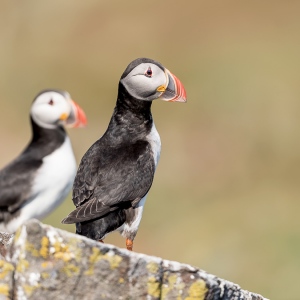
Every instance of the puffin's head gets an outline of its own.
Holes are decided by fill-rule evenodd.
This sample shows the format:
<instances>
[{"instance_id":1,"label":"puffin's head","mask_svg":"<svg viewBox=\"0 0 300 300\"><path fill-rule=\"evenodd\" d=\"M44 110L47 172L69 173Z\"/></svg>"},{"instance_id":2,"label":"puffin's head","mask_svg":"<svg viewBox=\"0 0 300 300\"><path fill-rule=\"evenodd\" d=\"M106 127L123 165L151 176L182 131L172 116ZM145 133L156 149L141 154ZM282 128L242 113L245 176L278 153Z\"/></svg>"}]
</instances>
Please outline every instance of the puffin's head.
<instances>
[{"instance_id":1,"label":"puffin's head","mask_svg":"<svg viewBox=\"0 0 300 300\"><path fill-rule=\"evenodd\" d=\"M140 58L133 61L129 64L121 77L120 82L132 97L138 100L151 101L157 99L173 102L186 102L186 92L183 85L176 76L173 75L170 71L154 60L146 58Z\"/></svg>"},{"instance_id":2,"label":"puffin's head","mask_svg":"<svg viewBox=\"0 0 300 300\"><path fill-rule=\"evenodd\" d=\"M65 91L57 90L44 90L39 93L35 98L31 107L30 114L35 123L42 127L52 129L57 127L60 125L65 125L68 127L81 127L85 126L87 122L85 114L78 104L73 101L70 97L69 93Z\"/></svg>"}]
</instances>

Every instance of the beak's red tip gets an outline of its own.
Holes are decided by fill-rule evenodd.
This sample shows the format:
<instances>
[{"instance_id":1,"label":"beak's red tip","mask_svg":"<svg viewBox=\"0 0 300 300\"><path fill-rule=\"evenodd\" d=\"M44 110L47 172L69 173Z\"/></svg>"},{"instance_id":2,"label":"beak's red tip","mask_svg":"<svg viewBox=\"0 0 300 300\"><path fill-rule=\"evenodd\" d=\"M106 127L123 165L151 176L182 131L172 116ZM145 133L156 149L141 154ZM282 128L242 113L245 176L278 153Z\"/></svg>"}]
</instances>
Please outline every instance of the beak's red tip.
<instances>
[{"instance_id":1,"label":"beak's red tip","mask_svg":"<svg viewBox=\"0 0 300 300\"><path fill-rule=\"evenodd\" d=\"M187 98L186 91L183 85L179 79L173 74L172 73L173 78L174 78L177 91L176 92L177 95L176 96L172 101L173 102L186 102L187 100Z\"/></svg>"},{"instance_id":2,"label":"beak's red tip","mask_svg":"<svg viewBox=\"0 0 300 300\"><path fill-rule=\"evenodd\" d=\"M75 109L76 120L74 125L72 126L75 127L83 127L87 125L87 119L85 114L82 108L74 101L73 102Z\"/></svg>"}]
</instances>

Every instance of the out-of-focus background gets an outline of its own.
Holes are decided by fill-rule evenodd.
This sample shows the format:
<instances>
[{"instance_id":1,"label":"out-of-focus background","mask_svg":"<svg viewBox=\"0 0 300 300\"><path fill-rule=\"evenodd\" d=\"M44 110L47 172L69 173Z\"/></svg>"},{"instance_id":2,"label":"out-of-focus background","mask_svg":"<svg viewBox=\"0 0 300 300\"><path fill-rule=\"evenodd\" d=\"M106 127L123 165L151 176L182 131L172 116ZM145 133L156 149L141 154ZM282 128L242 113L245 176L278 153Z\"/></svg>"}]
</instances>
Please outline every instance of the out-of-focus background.
<instances>
[{"instance_id":1,"label":"out-of-focus background","mask_svg":"<svg viewBox=\"0 0 300 300\"><path fill-rule=\"evenodd\" d=\"M30 138L29 109L34 96L42 89L52 87L66 89L85 110L89 121L88 128L69 131L78 162L90 145L104 133L114 108L119 78L129 62L138 57L148 57L158 60L179 77L186 87L188 98L187 104L158 102L153 103L153 116L162 140L162 153L153 186L149 195L135 245L136 251L194 265L272 299L299 300L298 281L300 277L300 141L299 137L300 117L300 1L211 1L207 0L175 1L99 1L95 0L81 1L64 0L1 2L0 20L0 168L20 153ZM74 208L70 196L61 207L43 221L54 226L74 232L74 227L60 224L61 219ZM105 240L124 248L125 240L116 233Z\"/></svg>"}]
</instances>

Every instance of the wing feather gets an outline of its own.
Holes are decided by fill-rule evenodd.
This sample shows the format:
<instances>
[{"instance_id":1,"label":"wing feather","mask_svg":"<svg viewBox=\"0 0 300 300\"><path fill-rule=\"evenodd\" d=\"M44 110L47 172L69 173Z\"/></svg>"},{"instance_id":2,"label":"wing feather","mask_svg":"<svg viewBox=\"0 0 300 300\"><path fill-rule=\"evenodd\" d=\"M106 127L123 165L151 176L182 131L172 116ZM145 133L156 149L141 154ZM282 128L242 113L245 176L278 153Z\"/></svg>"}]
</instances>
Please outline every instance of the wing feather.
<instances>
[{"instance_id":1,"label":"wing feather","mask_svg":"<svg viewBox=\"0 0 300 300\"><path fill-rule=\"evenodd\" d=\"M73 190L73 202L77 208L66 217L62 222L66 224L86 221L100 217L110 212L127 203L132 203L135 205L147 194L152 184L155 170L155 166L150 144L146 141L137 141L136 143L117 148L103 148L99 145L95 144L90 148L81 161L74 183ZM98 150L101 155L97 154Z\"/></svg>"}]
</instances>

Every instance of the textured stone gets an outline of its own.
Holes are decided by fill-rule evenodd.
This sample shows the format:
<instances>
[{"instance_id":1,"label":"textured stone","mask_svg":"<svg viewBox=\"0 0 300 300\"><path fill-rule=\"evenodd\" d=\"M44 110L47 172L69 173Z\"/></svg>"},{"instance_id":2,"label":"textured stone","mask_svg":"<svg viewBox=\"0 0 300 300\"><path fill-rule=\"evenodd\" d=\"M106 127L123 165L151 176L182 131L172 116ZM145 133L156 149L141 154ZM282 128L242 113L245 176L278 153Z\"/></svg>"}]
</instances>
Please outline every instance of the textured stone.
<instances>
[{"instance_id":1,"label":"textured stone","mask_svg":"<svg viewBox=\"0 0 300 300\"><path fill-rule=\"evenodd\" d=\"M13 235L8 233L0 233L0 300L4 299L8 299L12 298L13 284L13 275L14 267L12 263L8 262L8 261L6 257L8 253L7 253L13 240Z\"/></svg>"},{"instance_id":2,"label":"textured stone","mask_svg":"<svg viewBox=\"0 0 300 300\"><path fill-rule=\"evenodd\" d=\"M2 257L5 257L7 253L7 249L9 249L11 243L12 243L14 235L9 233L4 232L0 232L0 259L2 255Z\"/></svg>"},{"instance_id":3,"label":"textured stone","mask_svg":"<svg viewBox=\"0 0 300 300\"><path fill-rule=\"evenodd\" d=\"M101 243L42 224L32 219L18 230L10 247L10 255L0 261L0 299L67 299L145 299L149 300L164 299L190 300L194 299L205 300L215 300L219 299L226 300L263 300L262 296L242 290L239 286L230 282L223 280L191 266L140 254L117 248L111 245Z\"/></svg>"},{"instance_id":4,"label":"textured stone","mask_svg":"<svg viewBox=\"0 0 300 300\"><path fill-rule=\"evenodd\" d=\"M0 299L9 299L12 297L13 287L13 276L14 266L10 263L3 259L4 258L0 259Z\"/></svg>"}]
</instances>

